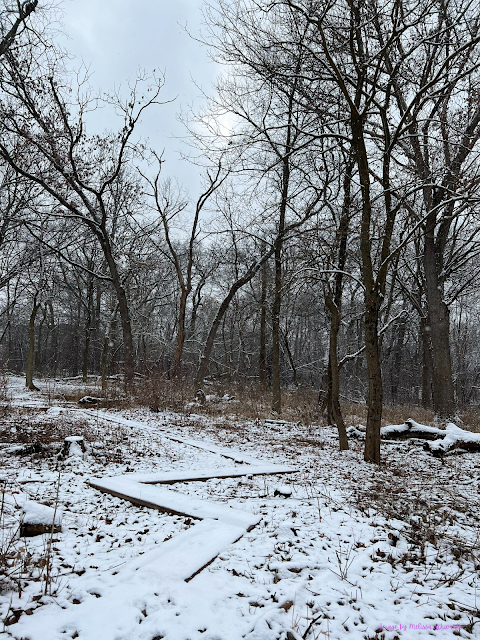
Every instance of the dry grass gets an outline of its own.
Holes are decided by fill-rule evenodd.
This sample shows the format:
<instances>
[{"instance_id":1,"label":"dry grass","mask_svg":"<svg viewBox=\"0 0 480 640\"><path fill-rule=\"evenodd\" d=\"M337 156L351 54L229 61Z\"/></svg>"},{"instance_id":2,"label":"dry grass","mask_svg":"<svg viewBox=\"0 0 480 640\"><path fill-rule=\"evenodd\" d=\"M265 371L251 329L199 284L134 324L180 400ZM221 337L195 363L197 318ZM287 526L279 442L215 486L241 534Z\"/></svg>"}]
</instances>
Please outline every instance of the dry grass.
<instances>
[{"instance_id":1,"label":"dry grass","mask_svg":"<svg viewBox=\"0 0 480 640\"><path fill-rule=\"evenodd\" d=\"M459 412L459 416L463 423L462 428L463 428L476 433L480 433L480 410L472 408L468 408Z\"/></svg>"},{"instance_id":2,"label":"dry grass","mask_svg":"<svg viewBox=\"0 0 480 640\"><path fill-rule=\"evenodd\" d=\"M62 415L53 417L34 408L1 408L0 445L9 445L17 447L16 454L22 456L30 456L34 458L57 457L61 450L65 437L74 435L83 436L87 443L99 443L102 448L94 447L90 453L101 456L107 460L118 459L117 450L118 445L128 439L128 430L116 425L106 426L101 422L97 424L81 419L75 416Z\"/></svg>"},{"instance_id":3,"label":"dry grass","mask_svg":"<svg viewBox=\"0 0 480 640\"><path fill-rule=\"evenodd\" d=\"M434 421L434 415L432 411L416 406L383 406L382 426L394 424L403 424L409 417L421 424L433 425ZM366 425L367 415L367 409L366 404L342 403L342 409L345 421L348 426L356 426L360 424Z\"/></svg>"},{"instance_id":4,"label":"dry grass","mask_svg":"<svg viewBox=\"0 0 480 640\"><path fill-rule=\"evenodd\" d=\"M318 403L318 391L311 387L286 388L282 390L282 414L278 416L272 412L271 406L272 400L271 391L256 383L248 382L227 383L222 381L206 384L203 389L206 395L216 396L219 400L226 394L234 397L234 401L226 402L209 402L192 407L188 405L194 401L197 389L186 379L168 380L160 376L137 383L136 401L145 406L149 406L153 411L163 411L168 409L181 413L198 413L215 417L220 417L226 414L242 419L259 420L277 417L289 422L300 422L306 425L326 425L326 417L321 415ZM432 425L436 424L433 411L417 406L383 406L382 425L401 424L410 417L420 424ZM343 415L347 426L365 425L367 418L367 408L365 403L342 402ZM480 433L480 410L470 408L459 412L459 416L463 422L463 428Z\"/></svg>"}]
</instances>

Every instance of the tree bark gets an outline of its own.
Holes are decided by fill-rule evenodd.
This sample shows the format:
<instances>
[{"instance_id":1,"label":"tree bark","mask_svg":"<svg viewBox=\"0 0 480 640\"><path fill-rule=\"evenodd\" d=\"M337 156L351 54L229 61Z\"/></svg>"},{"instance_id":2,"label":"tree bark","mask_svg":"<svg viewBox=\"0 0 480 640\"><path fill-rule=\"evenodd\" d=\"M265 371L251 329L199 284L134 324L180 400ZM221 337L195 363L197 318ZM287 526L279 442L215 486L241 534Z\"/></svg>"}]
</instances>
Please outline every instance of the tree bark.
<instances>
[{"instance_id":1,"label":"tree bark","mask_svg":"<svg viewBox=\"0 0 480 640\"><path fill-rule=\"evenodd\" d=\"M282 276L281 246L278 246L275 251L275 274L274 297L272 308L272 410L280 415L282 409L281 404L280 364L280 318L281 298Z\"/></svg>"},{"instance_id":2,"label":"tree bark","mask_svg":"<svg viewBox=\"0 0 480 640\"><path fill-rule=\"evenodd\" d=\"M326 307L330 310L331 317L329 347L329 358L327 370L327 396L326 400L327 414L327 419L333 418L338 430L340 450L345 450L349 448L347 435L340 404L340 389L338 355L338 335L340 327L343 287L343 278L347 256L347 242L350 219L351 197L351 185L354 166L354 158L350 157L346 166L344 182L344 192L342 208L337 234L338 250L337 266L338 270L335 276L334 292L333 297L329 285L325 298Z\"/></svg>"},{"instance_id":3,"label":"tree bark","mask_svg":"<svg viewBox=\"0 0 480 640\"><path fill-rule=\"evenodd\" d=\"M439 280L433 228L428 229L425 235L424 252L424 266L429 317L429 325L425 325L425 329L428 333L428 339L431 345L431 350L433 365L432 375L433 389L433 402L435 414L442 418L453 418L455 411L455 401L451 359L449 330L450 326L449 315L449 310L443 299L441 284Z\"/></svg>"},{"instance_id":4,"label":"tree bark","mask_svg":"<svg viewBox=\"0 0 480 640\"><path fill-rule=\"evenodd\" d=\"M187 298L191 288L189 289L183 286L181 292L178 317L177 322L177 339L176 348L174 356L173 369L173 376L178 376L180 373L184 346L186 335L186 327L185 322L186 314Z\"/></svg>"},{"instance_id":5,"label":"tree bark","mask_svg":"<svg viewBox=\"0 0 480 640\"><path fill-rule=\"evenodd\" d=\"M83 354L82 375L82 379L85 384L88 380L88 370L89 358L90 344L92 329L93 292L93 282L90 278L87 285L87 300L86 307L85 330L85 337Z\"/></svg>"},{"instance_id":6,"label":"tree bark","mask_svg":"<svg viewBox=\"0 0 480 640\"><path fill-rule=\"evenodd\" d=\"M58 336L57 329L55 325L55 319L52 301L53 300L49 299L46 304L49 312L49 318L48 323L51 338L52 360L52 364L50 369L52 377L56 378L57 374L58 362Z\"/></svg>"},{"instance_id":7,"label":"tree bark","mask_svg":"<svg viewBox=\"0 0 480 640\"><path fill-rule=\"evenodd\" d=\"M378 317L380 304L378 283L375 279L371 253L371 224L372 210L370 188L370 174L363 130L363 123L360 117L354 114L351 121L352 133L352 145L355 155L361 187L362 203L362 214L360 234L360 246L362 262L362 272L365 289L365 312L364 317L365 349L369 386L367 401L367 414L366 437L364 456L365 461L380 463L380 432L382 412L383 392L378 332Z\"/></svg>"},{"instance_id":8,"label":"tree bark","mask_svg":"<svg viewBox=\"0 0 480 640\"><path fill-rule=\"evenodd\" d=\"M132 385L134 378L134 350L132 329L128 301L125 289L121 281L116 262L114 258L109 239L105 231L99 238L102 244L102 248L109 268L110 276L116 293L122 328L124 360L124 367L125 383L127 387Z\"/></svg>"},{"instance_id":9,"label":"tree bark","mask_svg":"<svg viewBox=\"0 0 480 640\"><path fill-rule=\"evenodd\" d=\"M422 406L427 409L432 409L432 382L433 368L430 337L429 332L430 322L428 318L421 317L420 328L420 334L422 345Z\"/></svg>"},{"instance_id":10,"label":"tree bark","mask_svg":"<svg viewBox=\"0 0 480 640\"><path fill-rule=\"evenodd\" d=\"M260 385L265 389L267 385L266 353L266 321L267 307L266 303L267 293L267 263L265 262L262 267L261 286L261 300L260 323L260 341L259 364L259 379Z\"/></svg>"},{"instance_id":11,"label":"tree bark","mask_svg":"<svg viewBox=\"0 0 480 640\"><path fill-rule=\"evenodd\" d=\"M29 326L29 346L26 371L26 386L28 390L39 390L33 383L33 371L35 348L35 321L38 309L40 305L37 302L37 293L34 297L32 310L30 315Z\"/></svg>"},{"instance_id":12,"label":"tree bark","mask_svg":"<svg viewBox=\"0 0 480 640\"><path fill-rule=\"evenodd\" d=\"M396 404L398 401L398 391L402 359L403 355L405 334L406 333L407 319L405 313L400 319L397 334L396 334L391 356L391 361L390 382L391 398L392 404Z\"/></svg>"},{"instance_id":13,"label":"tree bark","mask_svg":"<svg viewBox=\"0 0 480 640\"><path fill-rule=\"evenodd\" d=\"M107 379L106 381L108 370L108 357L110 346L112 328L115 321L116 315L119 307L118 300L112 312L111 316L107 324L105 331L101 360L101 377L102 391L105 391L107 386Z\"/></svg>"},{"instance_id":14,"label":"tree bark","mask_svg":"<svg viewBox=\"0 0 480 640\"><path fill-rule=\"evenodd\" d=\"M340 450L349 450L348 438L339 400L339 380L338 355L338 346L337 342L340 323L340 316L338 308L331 296L328 296L326 300L327 306L331 314L331 320L329 342L329 358L330 380L331 385L330 396L331 408L334 420L338 430Z\"/></svg>"}]
</instances>

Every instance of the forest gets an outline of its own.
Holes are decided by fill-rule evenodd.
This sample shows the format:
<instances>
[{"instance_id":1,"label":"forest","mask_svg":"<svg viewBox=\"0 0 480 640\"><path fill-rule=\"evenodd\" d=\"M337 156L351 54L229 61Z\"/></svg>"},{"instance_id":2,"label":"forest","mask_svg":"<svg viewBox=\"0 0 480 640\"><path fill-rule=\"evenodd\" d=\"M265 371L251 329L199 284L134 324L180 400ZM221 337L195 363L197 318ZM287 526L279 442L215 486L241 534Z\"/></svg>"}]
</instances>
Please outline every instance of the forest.
<instances>
[{"instance_id":1,"label":"forest","mask_svg":"<svg viewBox=\"0 0 480 640\"><path fill-rule=\"evenodd\" d=\"M162 110L165 76L151 68L129 82L130 91L93 95L86 73L56 41L55 9L36 1L3 6L0 51L0 216L0 355L5 371L26 375L27 388L35 389L35 379L76 377L101 379L103 389L112 376L122 376L127 389L142 380L181 380L195 391L211 380L264 388L275 416L282 413L282 390L297 386L313 389L328 423L337 425L342 448L348 447L341 402L367 403L365 459L379 462L382 406L424 406L442 421L479 402L478 289L480 162L480 17L477 3L468 0L316 1L221 0L204 6L204 28L199 38L223 70L200 110L182 114L190 151L183 161L202 168L202 188L195 194L166 173L164 154L136 134L145 110ZM109 109L116 127L102 133L89 131L89 116L100 108Z\"/></svg>"},{"instance_id":2,"label":"forest","mask_svg":"<svg viewBox=\"0 0 480 640\"><path fill-rule=\"evenodd\" d=\"M195 0L178 3L187 17L202 6L203 24L173 25L173 3L83 0L76 4L78 28L105 53L113 83L95 85L93 75L102 55L86 65L67 32L69 3L59 0L0 0L0 640L431 640L432 636L478 638L480 549L480 276L480 6L478 0ZM195 42L211 59L216 82L205 84L201 58L191 79L199 98L188 106L169 89L169 71L178 59L194 64L176 38ZM160 7L166 21L149 50L152 65L116 84L114 39L140 55L139 24L145 41ZM158 61L162 36L167 59Z\"/></svg>"}]
</instances>

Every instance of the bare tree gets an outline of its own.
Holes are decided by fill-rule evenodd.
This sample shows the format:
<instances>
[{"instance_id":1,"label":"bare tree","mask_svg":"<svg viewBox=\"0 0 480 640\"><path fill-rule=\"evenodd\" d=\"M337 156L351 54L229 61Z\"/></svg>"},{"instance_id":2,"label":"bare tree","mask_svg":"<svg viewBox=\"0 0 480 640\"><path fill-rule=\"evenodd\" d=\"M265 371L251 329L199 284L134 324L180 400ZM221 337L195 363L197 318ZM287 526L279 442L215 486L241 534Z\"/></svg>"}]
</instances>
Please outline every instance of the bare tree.
<instances>
[{"instance_id":1,"label":"bare tree","mask_svg":"<svg viewBox=\"0 0 480 640\"><path fill-rule=\"evenodd\" d=\"M125 213L126 195L136 194L131 184L125 185L126 167L137 150L131 139L136 126L145 109L156 103L162 84L162 79L138 79L133 86L129 97L122 101L117 95L103 100L123 115L123 126L118 133L100 137L87 135L85 119L89 111L99 103L80 94L81 86L72 86L61 70L61 59L41 61L36 65L30 60L29 66L7 52L3 63L1 113L0 155L19 175L37 185L51 201L51 215L67 218L86 226L101 248L118 301L122 326L126 381L131 382L134 376L134 351L130 313L119 261L112 243L112 232L121 208ZM32 67L37 71L32 78ZM46 65L46 70L41 67L40 62ZM20 145L23 153L17 153Z\"/></svg>"},{"instance_id":2,"label":"bare tree","mask_svg":"<svg viewBox=\"0 0 480 640\"><path fill-rule=\"evenodd\" d=\"M38 0L28 0L24 2L17 0L15 6L5 3L2 9L0 9L0 57L4 55L11 47L16 37L20 35L22 30L25 28L27 20L31 14L35 11L38 5Z\"/></svg>"},{"instance_id":3,"label":"bare tree","mask_svg":"<svg viewBox=\"0 0 480 640\"><path fill-rule=\"evenodd\" d=\"M142 174L152 189L150 196L154 202L154 209L160 216L167 246L177 277L180 290L177 327L176 346L172 370L174 376L178 376L181 371L183 351L187 333L186 323L187 303L193 288L193 271L195 256L200 234L200 216L210 198L221 186L229 174L223 170L221 159L213 170L206 170L206 183L204 192L200 195L196 202L190 229L190 234L183 252L176 244L171 231L172 224L178 216L188 208L189 204L188 198L172 185L172 181L168 180L162 184L160 181L162 160L156 155L159 169L154 179L150 179Z\"/></svg>"}]
</instances>

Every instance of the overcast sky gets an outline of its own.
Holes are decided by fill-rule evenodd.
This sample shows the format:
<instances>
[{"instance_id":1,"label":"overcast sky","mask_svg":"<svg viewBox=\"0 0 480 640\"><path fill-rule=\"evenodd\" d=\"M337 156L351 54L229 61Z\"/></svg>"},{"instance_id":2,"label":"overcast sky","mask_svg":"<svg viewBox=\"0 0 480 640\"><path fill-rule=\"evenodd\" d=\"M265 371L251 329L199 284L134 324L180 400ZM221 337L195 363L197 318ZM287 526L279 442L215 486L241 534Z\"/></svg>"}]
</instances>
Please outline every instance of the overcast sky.
<instances>
[{"instance_id":1,"label":"overcast sky","mask_svg":"<svg viewBox=\"0 0 480 640\"><path fill-rule=\"evenodd\" d=\"M177 97L173 104L153 107L143 120L140 130L142 137L148 137L152 147L159 151L165 148L165 159L164 172L177 177L191 192L193 197L199 185L194 168L179 159L178 151L182 143L174 137L185 135L185 130L176 118L176 114L191 103L199 106L202 102L200 91L193 85L193 80L208 92L219 70L210 60L206 48L190 38L184 29L185 25L192 34L198 35L201 28L202 16L202 0L63 0L61 7L64 13L64 30L68 38L65 44L69 51L83 60L90 70L92 86L97 90L106 91L125 84L127 79L134 79L139 68L149 71L155 69L165 71L166 81L160 99L167 100ZM99 121L104 128L114 127L107 112Z\"/></svg>"}]
</instances>

